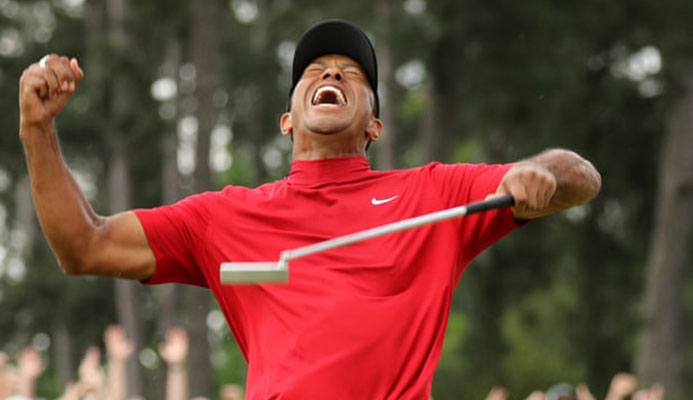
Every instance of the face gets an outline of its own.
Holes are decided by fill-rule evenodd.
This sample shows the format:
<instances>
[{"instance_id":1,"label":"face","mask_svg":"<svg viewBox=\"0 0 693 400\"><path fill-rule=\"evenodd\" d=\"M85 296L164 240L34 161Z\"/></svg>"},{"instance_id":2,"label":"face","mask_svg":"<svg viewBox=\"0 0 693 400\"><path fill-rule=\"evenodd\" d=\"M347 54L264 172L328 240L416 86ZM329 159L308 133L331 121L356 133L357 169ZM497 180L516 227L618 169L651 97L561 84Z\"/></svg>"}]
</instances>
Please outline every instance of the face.
<instances>
[{"instance_id":1,"label":"face","mask_svg":"<svg viewBox=\"0 0 693 400\"><path fill-rule=\"evenodd\" d=\"M374 96L366 76L359 64L352 59L342 55L327 55L318 58L308 65L296 86L291 101L291 112L282 116L282 131L286 134L302 135L307 134L330 135L352 135L356 138L372 139L371 125L377 120L373 114L374 106Z\"/></svg>"}]
</instances>

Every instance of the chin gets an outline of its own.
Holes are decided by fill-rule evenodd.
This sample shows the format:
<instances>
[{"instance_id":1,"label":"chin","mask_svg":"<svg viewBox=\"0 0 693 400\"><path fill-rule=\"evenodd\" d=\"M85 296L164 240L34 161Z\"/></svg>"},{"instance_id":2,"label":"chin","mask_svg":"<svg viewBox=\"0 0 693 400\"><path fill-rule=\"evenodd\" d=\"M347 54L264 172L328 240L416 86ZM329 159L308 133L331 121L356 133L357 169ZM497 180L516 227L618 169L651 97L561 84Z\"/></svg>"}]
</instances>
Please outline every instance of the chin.
<instances>
[{"instance_id":1,"label":"chin","mask_svg":"<svg viewBox=\"0 0 693 400\"><path fill-rule=\"evenodd\" d=\"M306 121L305 125L309 131L321 134L336 134L348 129L352 122L350 119L336 118L333 116L323 116L321 117L313 117L310 121Z\"/></svg>"}]
</instances>

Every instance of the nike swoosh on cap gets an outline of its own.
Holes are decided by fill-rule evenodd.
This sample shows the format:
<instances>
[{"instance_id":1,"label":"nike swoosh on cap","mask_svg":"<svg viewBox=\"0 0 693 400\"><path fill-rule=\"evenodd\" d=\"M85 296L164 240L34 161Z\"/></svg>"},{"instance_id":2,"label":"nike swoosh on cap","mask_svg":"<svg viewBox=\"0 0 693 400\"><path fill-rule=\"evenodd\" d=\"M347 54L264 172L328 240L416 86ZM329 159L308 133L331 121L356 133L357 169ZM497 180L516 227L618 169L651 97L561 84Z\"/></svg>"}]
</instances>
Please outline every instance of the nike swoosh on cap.
<instances>
[{"instance_id":1,"label":"nike swoosh on cap","mask_svg":"<svg viewBox=\"0 0 693 400\"><path fill-rule=\"evenodd\" d=\"M374 197L371 200L372 205L379 205L384 204L396 199L398 196L399 195L394 195L394 196L384 199L379 200Z\"/></svg>"}]
</instances>

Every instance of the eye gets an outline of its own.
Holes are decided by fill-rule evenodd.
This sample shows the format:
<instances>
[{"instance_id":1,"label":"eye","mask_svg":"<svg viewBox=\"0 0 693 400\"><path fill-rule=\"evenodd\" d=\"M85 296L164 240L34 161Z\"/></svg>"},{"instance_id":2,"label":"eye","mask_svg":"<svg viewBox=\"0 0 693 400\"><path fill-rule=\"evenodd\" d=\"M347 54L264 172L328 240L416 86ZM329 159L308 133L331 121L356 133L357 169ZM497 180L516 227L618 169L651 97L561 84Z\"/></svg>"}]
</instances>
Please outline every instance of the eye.
<instances>
[{"instance_id":1,"label":"eye","mask_svg":"<svg viewBox=\"0 0 693 400\"><path fill-rule=\"evenodd\" d=\"M319 73L324 69L322 66L315 64L309 66L305 69L304 73L311 74Z\"/></svg>"},{"instance_id":2,"label":"eye","mask_svg":"<svg viewBox=\"0 0 693 400\"><path fill-rule=\"evenodd\" d=\"M344 69L344 73L349 75L352 76L360 76L362 75L361 70L355 67L348 67Z\"/></svg>"}]
</instances>

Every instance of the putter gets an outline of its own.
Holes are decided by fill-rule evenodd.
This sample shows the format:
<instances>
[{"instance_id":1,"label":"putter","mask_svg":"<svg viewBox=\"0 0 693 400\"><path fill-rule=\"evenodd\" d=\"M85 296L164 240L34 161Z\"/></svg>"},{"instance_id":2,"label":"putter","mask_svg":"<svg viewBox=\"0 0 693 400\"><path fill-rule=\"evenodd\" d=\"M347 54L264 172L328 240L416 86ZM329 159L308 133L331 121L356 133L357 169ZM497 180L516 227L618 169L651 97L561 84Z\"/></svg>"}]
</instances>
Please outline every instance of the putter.
<instances>
[{"instance_id":1,"label":"putter","mask_svg":"<svg viewBox=\"0 0 693 400\"><path fill-rule=\"evenodd\" d=\"M282 283L289 281L289 261L335 248L387 234L470 214L496 209L513 206L515 201L512 196L506 195L486 200L472 203L411 218L379 226L358 232L301 247L282 251L278 261L242 262L222 262L220 268L220 279L222 284Z\"/></svg>"}]
</instances>

